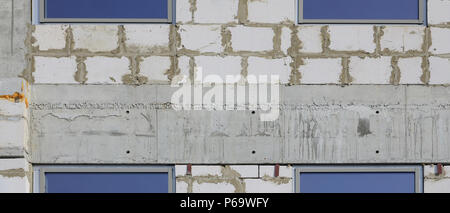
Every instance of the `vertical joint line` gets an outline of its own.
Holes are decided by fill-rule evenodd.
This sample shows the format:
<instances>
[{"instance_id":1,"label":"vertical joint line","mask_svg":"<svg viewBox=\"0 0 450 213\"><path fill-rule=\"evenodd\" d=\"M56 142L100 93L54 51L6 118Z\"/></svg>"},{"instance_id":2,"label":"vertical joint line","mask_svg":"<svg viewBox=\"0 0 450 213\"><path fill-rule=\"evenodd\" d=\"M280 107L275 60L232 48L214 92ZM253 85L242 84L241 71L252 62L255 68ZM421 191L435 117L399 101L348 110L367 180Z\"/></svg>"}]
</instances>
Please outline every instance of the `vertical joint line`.
<instances>
[{"instance_id":1,"label":"vertical joint line","mask_svg":"<svg viewBox=\"0 0 450 213\"><path fill-rule=\"evenodd\" d=\"M10 46L11 56L15 55L14 54L14 44L13 40L14 36L14 0L11 0L11 31Z\"/></svg>"}]
</instances>

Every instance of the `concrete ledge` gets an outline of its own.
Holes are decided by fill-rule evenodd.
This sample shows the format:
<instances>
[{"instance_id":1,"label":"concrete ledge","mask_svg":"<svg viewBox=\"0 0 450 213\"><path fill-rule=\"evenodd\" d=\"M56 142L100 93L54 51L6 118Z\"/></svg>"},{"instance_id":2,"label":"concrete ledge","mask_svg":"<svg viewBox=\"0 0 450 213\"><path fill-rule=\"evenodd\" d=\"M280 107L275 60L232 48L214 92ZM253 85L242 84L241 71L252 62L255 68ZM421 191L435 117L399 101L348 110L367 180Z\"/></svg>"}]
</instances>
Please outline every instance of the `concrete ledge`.
<instances>
[{"instance_id":1,"label":"concrete ledge","mask_svg":"<svg viewBox=\"0 0 450 213\"><path fill-rule=\"evenodd\" d=\"M188 163L207 164L268 164L281 163L286 164L373 163L450 163L450 144L447 139L450 135L449 127L450 121L450 88L444 87L409 86L350 86L346 87L321 85L280 87L281 111L279 119L273 122L260 122L259 111L177 111L170 108L170 97L177 88L152 85L138 87L122 85L33 85L32 89L31 112L31 163L71 164L76 163L99 164L184 164Z\"/></svg>"}]
</instances>

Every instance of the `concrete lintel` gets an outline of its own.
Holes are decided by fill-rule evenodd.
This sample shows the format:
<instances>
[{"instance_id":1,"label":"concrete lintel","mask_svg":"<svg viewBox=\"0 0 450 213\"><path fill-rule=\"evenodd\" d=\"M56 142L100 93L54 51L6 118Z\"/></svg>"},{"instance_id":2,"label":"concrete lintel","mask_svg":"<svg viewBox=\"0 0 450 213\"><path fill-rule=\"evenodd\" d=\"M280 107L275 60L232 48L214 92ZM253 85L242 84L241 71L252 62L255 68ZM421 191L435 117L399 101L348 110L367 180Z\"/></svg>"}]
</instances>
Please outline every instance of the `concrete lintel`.
<instances>
[{"instance_id":1,"label":"concrete lintel","mask_svg":"<svg viewBox=\"0 0 450 213\"><path fill-rule=\"evenodd\" d=\"M450 88L444 87L370 85L353 85L348 87L319 85L315 86L284 86L280 87L281 111L280 118L273 122L261 122L259 114L265 112L248 110L238 111L174 111L168 103L175 89L168 86L146 85L137 87L122 85L33 85L31 103L31 163L74 164L181 164L186 163L209 164L268 164L281 163L285 164L374 163L450 163L450 144L447 139L450 135L450 95Z\"/></svg>"}]
</instances>

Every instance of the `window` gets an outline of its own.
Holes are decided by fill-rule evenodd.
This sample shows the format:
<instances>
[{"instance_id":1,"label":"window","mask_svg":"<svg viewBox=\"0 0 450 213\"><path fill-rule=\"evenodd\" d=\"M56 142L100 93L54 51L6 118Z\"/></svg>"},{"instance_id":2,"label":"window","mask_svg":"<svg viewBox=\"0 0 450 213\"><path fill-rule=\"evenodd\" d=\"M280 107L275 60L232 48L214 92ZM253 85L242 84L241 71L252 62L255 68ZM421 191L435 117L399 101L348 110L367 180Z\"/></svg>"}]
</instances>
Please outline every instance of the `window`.
<instances>
[{"instance_id":1,"label":"window","mask_svg":"<svg viewBox=\"0 0 450 213\"><path fill-rule=\"evenodd\" d=\"M107 166L109 167L101 166L37 166L34 171L35 192L50 193L169 193L174 192L174 173L172 167L149 167L133 166L121 167Z\"/></svg>"},{"instance_id":2,"label":"window","mask_svg":"<svg viewBox=\"0 0 450 213\"><path fill-rule=\"evenodd\" d=\"M370 23L387 24L391 23L396 24L423 24L426 11L426 4L425 0L299 0L299 23Z\"/></svg>"},{"instance_id":3,"label":"window","mask_svg":"<svg viewBox=\"0 0 450 213\"><path fill-rule=\"evenodd\" d=\"M41 23L52 22L60 22L64 23L73 22L149 22L172 23L172 12L173 0L39 0L39 19Z\"/></svg>"},{"instance_id":4,"label":"window","mask_svg":"<svg viewBox=\"0 0 450 213\"><path fill-rule=\"evenodd\" d=\"M421 166L369 166L365 167L357 166L352 167L348 166L342 167L338 166L332 167L317 166L319 167L300 167L295 169L296 179L296 192L305 193L419 193L423 191L422 187L423 175Z\"/></svg>"}]
</instances>

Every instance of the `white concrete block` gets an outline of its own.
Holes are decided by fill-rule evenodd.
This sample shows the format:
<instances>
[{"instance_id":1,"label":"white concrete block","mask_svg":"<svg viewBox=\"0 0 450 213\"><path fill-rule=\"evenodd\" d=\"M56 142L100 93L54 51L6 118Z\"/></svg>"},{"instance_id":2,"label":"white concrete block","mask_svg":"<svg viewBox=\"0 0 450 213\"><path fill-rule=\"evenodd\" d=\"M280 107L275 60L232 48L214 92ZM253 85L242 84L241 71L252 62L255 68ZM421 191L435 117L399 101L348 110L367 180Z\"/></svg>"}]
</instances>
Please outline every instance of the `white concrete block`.
<instances>
[{"instance_id":1,"label":"white concrete block","mask_svg":"<svg viewBox=\"0 0 450 213\"><path fill-rule=\"evenodd\" d=\"M195 58L195 62L198 72L201 68L202 74L203 83L229 83L233 84L241 81L242 78L241 73L242 69L241 66L241 62L242 58L238 56L230 56L226 57L214 56L199 56ZM227 79L232 79L232 81L227 82ZM196 71L196 76L198 74Z\"/></svg>"},{"instance_id":2,"label":"white concrete block","mask_svg":"<svg viewBox=\"0 0 450 213\"><path fill-rule=\"evenodd\" d=\"M170 24L152 24L144 25L140 25L124 25L126 36L126 40L125 40L127 51L133 52L144 53L161 53L168 52L169 50Z\"/></svg>"},{"instance_id":3,"label":"white concrete block","mask_svg":"<svg viewBox=\"0 0 450 213\"><path fill-rule=\"evenodd\" d=\"M257 80L258 79L265 74L270 80L271 75L278 75L280 80L280 84L285 84L289 83L291 72L290 64L292 60L289 58L273 59L269 59L258 57L248 57L248 75L256 76Z\"/></svg>"},{"instance_id":4,"label":"white concrete block","mask_svg":"<svg viewBox=\"0 0 450 213\"><path fill-rule=\"evenodd\" d=\"M222 166L192 166L192 176L222 176Z\"/></svg>"},{"instance_id":5,"label":"white concrete block","mask_svg":"<svg viewBox=\"0 0 450 213\"><path fill-rule=\"evenodd\" d=\"M438 28L432 27L431 30L432 46L431 44L430 49L429 51L434 54L450 54L450 29L448 28Z\"/></svg>"},{"instance_id":6,"label":"white concrete block","mask_svg":"<svg viewBox=\"0 0 450 213\"><path fill-rule=\"evenodd\" d=\"M233 193L235 192L235 188L232 184L224 182L220 183L202 183L194 182L193 185L193 193Z\"/></svg>"},{"instance_id":7,"label":"white concrete block","mask_svg":"<svg viewBox=\"0 0 450 213\"><path fill-rule=\"evenodd\" d=\"M424 83L420 80L423 74L422 65L422 58L418 57L414 57L416 58L400 58L398 62L398 65L400 69L401 74L400 77L400 84L422 84Z\"/></svg>"},{"instance_id":8,"label":"white concrete block","mask_svg":"<svg viewBox=\"0 0 450 213\"><path fill-rule=\"evenodd\" d=\"M330 37L330 49L340 51L362 51L370 53L374 52L376 46L373 35L374 33L372 25L331 25L328 30Z\"/></svg>"},{"instance_id":9,"label":"white concrete block","mask_svg":"<svg viewBox=\"0 0 450 213\"><path fill-rule=\"evenodd\" d=\"M35 25L35 29L33 33L34 43L31 45L41 51L55 50L64 49L66 45L66 38L67 34L66 31L68 27L68 25Z\"/></svg>"},{"instance_id":10,"label":"white concrete block","mask_svg":"<svg viewBox=\"0 0 450 213\"><path fill-rule=\"evenodd\" d=\"M179 23L184 23L191 22L193 17L192 18L192 13L190 9L191 7L191 5L190 0L177 0L176 3L176 22Z\"/></svg>"},{"instance_id":11,"label":"white concrete block","mask_svg":"<svg viewBox=\"0 0 450 213\"><path fill-rule=\"evenodd\" d=\"M428 24L445 24L450 22L450 12L449 14L450 8L450 0L429 0L428 3Z\"/></svg>"},{"instance_id":12,"label":"white concrete block","mask_svg":"<svg viewBox=\"0 0 450 213\"><path fill-rule=\"evenodd\" d=\"M297 9L296 5L296 1L288 0L265 0L263 1L248 1L248 19L250 22L263 23L276 23L285 22L294 23L296 19Z\"/></svg>"},{"instance_id":13,"label":"white concrete block","mask_svg":"<svg viewBox=\"0 0 450 213\"><path fill-rule=\"evenodd\" d=\"M298 32L297 34L301 42L302 46L302 47L299 52L308 53L318 53L322 52L322 43L321 30L321 26L315 26L311 25L313 26L301 26L298 28Z\"/></svg>"},{"instance_id":14,"label":"white concrete block","mask_svg":"<svg viewBox=\"0 0 450 213\"><path fill-rule=\"evenodd\" d=\"M177 181L176 184L176 193L188 193L188 184L186 182L182 181Z\"/></svg>"},{"instance_id":15,"label":"white concrete block","mask_svg":"<svg viewBox=\"0 0 450 213\"><path fill-rule=\"evenodd\" d=\"M424 193L450 193L450 179L446 178L444 179L425 179L424 184Z\"/></svg>"},{"instance_id":16,"label":"white concrete block","mask_svg":"<svg viewBox=\"0 0 450 213\"><path fill-rule=\"evenodd\" d=\"M261 179L246 179L245 181L246 189L246 193L293 193L293 189L292 180L288 181L290 182L286 184L278 184L274 182L269 181L265 181Z\"/></svg>"},{"instance_id":17,"label":"white concrete block","mask_svg":"<svg viewBox=\"0 0 450 213\"><path fill-rule=\"evenodd\" d=\"M382 37L380 42L381 46L381 51L386 49L392 51L400 52L415 51L421 51L424 39L425 30L425 26L408 26L410 27L402 26L389 26L383 29L384 34Z\"/></svg>"},{"instance_id":18,"label":"white concrete block","mask_svg":"<svg viewBox=\"0 0 450 213\"><path fill-rule=\"evenodd\" d=\"M171 61L170 57L160 56L152 56L150 57L144 58L142 62L140 64L140 74L148 78L149 82L152 83L169 83L169 80L166 74L167 71L170 70L171 65Z\"/></svg>"},{"instance_id":19,"label":"white concrete block","mask_svg":"<svg viewBox=\"0 0 450 213\"><path fill-rule=\"evenodd\" d=\"M87 79L86 84L118 84L122 83L122 77L127 74L132 74L129 68L130 64L129 59L125 57L119 58L106 57L100 56L92 57L87 58L85 62L86 66L87 74Z\"/></svg>"},{"instance_id":20,"label":"white concrete block","mask_svg":"<svg viewBox=\"0 0 450 213\"><path fill-rule=\"evenodd\" d=\"M72 29L74 42L74 49L83 50L87 50L91 52L109 52L118 49L118 26L114 25L71 25Z\"/></svg>"},{"instance_id":21,"label":"white concrete block","mask_svg":"<svg viewBox=\"0 0 450 213\"><path fill-rule=\"evenodd\" d=\"M239 25L239 26L227 28L231 31L232 37L232 46L234 51L269 51L273 50L273 44L274 32L272 28L252 27L247 27Z\"/></svg>"},{"instance_id":22,"label":"white concrete block","mask_svg":"<svg viewBox=\"0 0 450 213\"><path fill-rule=\"evenodd\" d=\"M196 0L196 10L194 14L194 23L228 23L237 21L237 17L239 0Z\"/></svg>"},{"instance_id":23,"label":"white concrete block","mask_svg":"<svg viewBox=\"0 0 450 213\"><path fill-rule=\"evenodd\" d=\"M15 149L21 149L24 145L25 131L27 127L27 124L25 119L17 119L11 120L13 119L9 120L0 120L0 149L10 148Z\"/></svg>"},{"instance_id":24,"label":"white concrete block","mask_svg":"<svg viewBox=\"0 0 450 213\"><path fill-rule=\"evenodd\" d=\"M274 177L275 175L275 166L260 166L260 177L264 177L265 176L270 177ZM289 166L280 166L279 171L279 177L288 178L293 178L293 167Z\"/></svg>"},{"instance_id":25,"label":"white concrete block","mask_svg":"<svg viewBox=\"0 0 450 213\"><path fill-rule=\"evenodd\" d=\"M0 159L0 193L26 193L30 192L30 184L26 175L26 173L28 170L28 162L24 159Z\"/></svg>"},{"instance_id":26,"label":"white concrete block","mask_svg":"<svg viewBox=\"0 0 450 213\"><path fill-rule=\"evenodd\" d=\"M304 59L305 65L300 66L301 77L302 75L301 82L303 84L339 84L340 76L342 72L342 59L338 58L332 59Z\"/></svg>"},{"instance_id":27,"label":"white concrete block","mask_svg":"<svg viewBox=\"0 0 450 213\"><path fill-rule=\"evenodd\" d=\"M241 178L258 178L259 176L259 167L256 165L240 165L236 166L230 166L231 169L237 172L241 175Z\"/></svg>"},{"instance_id":28,"label":"white concrete block","mask_svg":"<svg viewBox=\"0 0 450 213\"><path fill-rule=\"evenodd\" d=\"M35 64L35 71L33 72L33 76L36 84L53 84L57 83L62 84L79 84L75 80L74 76L77 69L76 57L64 57L58 58L46 57L34 56Z\"/></svg>"},{"instance_id":29,"label":"white concrete block","mask_svg":"<svg viewBox=\"0 0 450 213\"><path fill-rule=\"evenodd\" d=\"M353 84L390 84L390 80L391 74L393 69L391 65L391 57L386 57L384 56L379 58L373 58L365 57L367 58L353 57L350 58L349 71L352 78L353 76Z\"/></svg>"},{"instance_id":30,"label":"white concrete block","mask_svg":"<svg viewBox=\"0 0 450 213\"><path fill-rule=\"evenodd\" d=\"M0 115L7 116L23 116L25 111L26 111L26 105L24 102L24 101L17 103L12 102L8 100L6 100L0 99ZM13 95L11 94L0 94L1 95Z\"/></svg>"},{"instance_id":31,"label":"white concrete block","mask_svg":"<svg viewBox=\"0 0 450 213\"><path fill-rule=\"evenodd\" d=\"M430 69L430 79L429 84L438 84L436 85L445 84L450 84L450 59L446 58L434 57L430 57L429 60L430 66L429 71Z\"/></svg>"},{"instance_id":32,"label":"white concrete block","mask_svg":"<svg viewBox=\"0 0 450 213\"><path fill-rule=\"evenodd\" d=\"M176 177L185 176L187 172L187 165L175 165L175 173Z\"/></svg>"},{"instance_id":33,"label":"white concrete block","mask_svg":"<svg viewBox=\"0 0 450 213\"><path fill-rule=\"evenodd\" d=\"M224 51L221 42L222 37L221 34L221 25L181 25L179 31L181 39L181 47L189 50L203 52L211 52L218 53Z\"/></svg>"}]
</instances>

